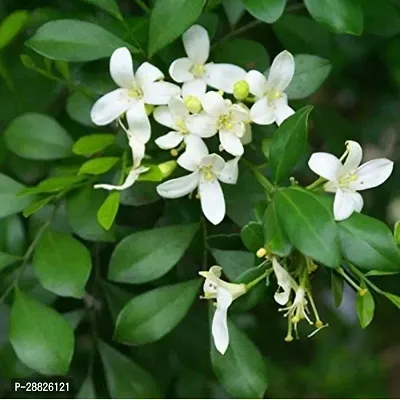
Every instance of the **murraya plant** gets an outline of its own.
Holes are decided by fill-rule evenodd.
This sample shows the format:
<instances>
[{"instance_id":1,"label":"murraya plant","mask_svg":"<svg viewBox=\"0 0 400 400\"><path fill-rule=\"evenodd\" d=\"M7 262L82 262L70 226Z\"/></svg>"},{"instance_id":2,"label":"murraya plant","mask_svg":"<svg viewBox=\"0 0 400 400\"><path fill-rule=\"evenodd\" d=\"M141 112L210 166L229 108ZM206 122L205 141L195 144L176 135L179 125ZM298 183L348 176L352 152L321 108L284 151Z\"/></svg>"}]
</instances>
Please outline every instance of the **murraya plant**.
<instances>
[{"instance_id":1,"label":"murraya plant","mask_svg":"<svg viewBox=\"0 0 400 400\"><path fill-rule=\"evenodd\" d=\"M400 272L400 255L394 236L383 223L362 213L363 197L359 192L377 187L390 178L394 163L386 157L363 162L362 146L350 136L343 146L343 154L316 152L307 157L307 130L312 106L292 107L288 100L305 98L318 88L329 72L329 68L318 84L313 81L313 64L321 65L321 59L311 55L293 55L285 49L278 53L266 71L226 62L221 55L214 61L208 24L187 24L176 36L165 39L150 35L150 52L152 56L182 34L183 49L146 60L139 44L133 39L126 42L86 21L49 21L27 43L35 51L47 58L43 69L28 55L21 56L24 65L54 80L66 83L80 100L77 106L93 124L112 133L96 133L80 137L74 142L56 121L45 115L25 114L12 121L4 133L8 149L23 157L40 160L40 152L47 152L47 160L66 159L65 163L57 165L51 176L33 187L26 187L4 175L0 176L10 202L1 215L9 215L23 210L24 216L35 221L34 238L23 258L1 253L0 270L9 271L1 301L11 302L9 340L15 353L25 366L44 375L67 374L74 350L74 328L83 317L73 311L64 316L33 298L21 283L32 261L34 271L42 287L56 296L80 299L84 303L94 336L93 344L100 353L111 394L116 397L128 394L113 382L122 370L141 383L127 396L156 397L160 394L148 373L117 351L115 344L142 345L160 340L179 324L199 297L210 301L211 363L223 387L234 396L262 397L267 387L267 375L263 359L257 348L229 319L228 310L236 299L249 297L261 286L269 286L265 296L271 297L287 322L286 342L313 336L331 323L318 312L314 283L320 274L330 271L335 304L340 305L345 282L357 292L356 306L361 326L365 328L374 316L374 294L383 295L400 308L400 298L377 287L370 277ZM113 87L94 91L71 78L71 63L108 58ZM48 44L69 24L70 29L89 29L90 33L107 44L106 49L94 47L75 53L61 46ZM211 242L230 238L232 222L241 226L240 239L257 261L244 265L213 250ZM164 198L165 215L154 218L153 229L133 230L118 223L129 218L131 208L145 204L159 214L156 202ZM153 288L137 294L116 307L108 293L111 284L107 281L135 286L154 283ZM185 254L191 255L191 242L201 240L203 251L201 264L173 275L173 269ZM113 339L101 336L96 327L98 315L107 304L114 323ZM243 356L249 389L229 379L234 358ZM116 240L105 276L101 276L99 265L103 247ZM316 180L301 183L295 179L298 165L307 162ZM66 212L71 230L60 232L56 223ZM249 210L245 224L236 207L240 197ZM94 359L91 355L88 378L81 390L89 390ZM151 18L156 19L161 7L159 0ZM118 9L113 9L119 20L129 29ZM252 190L261 193L254 204ZM256 188L245 185L251 178Z\"/></svg>"}]
</instances>

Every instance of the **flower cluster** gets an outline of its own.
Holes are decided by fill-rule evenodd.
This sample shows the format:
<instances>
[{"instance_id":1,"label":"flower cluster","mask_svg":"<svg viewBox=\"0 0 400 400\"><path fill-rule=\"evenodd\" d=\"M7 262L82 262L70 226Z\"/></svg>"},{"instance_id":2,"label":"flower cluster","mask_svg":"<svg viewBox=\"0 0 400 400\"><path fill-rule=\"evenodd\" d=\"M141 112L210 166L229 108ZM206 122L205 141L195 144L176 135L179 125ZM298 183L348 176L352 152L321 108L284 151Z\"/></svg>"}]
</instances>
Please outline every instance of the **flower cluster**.
<instances>
[{"instance_id":1,"label":"flower cluster","mask_svg":"<svg viewBox=\"0 0 400 400\"><path fill-rule=\"evenodd\" d=\"M117 121L126 132L132 152L133 164L131 171L122 185L99 184L94 187L109 190L123 190L132 186L140 174L147 171L147 167L142 165L147 145L151 137L151 126L149 116L153 112L154 121L170 129L168 133L154 140L161 149L169 150L175 155L184 150L177 160L178 165L192 173L163 183L157 187L158 194L166 198L178 198L197 190L203 212L207 219L214 224L220 223L225 215L225 201L220 183L236 184L238 176L238 162L244 151L244 146L251 141L251 123L266 125L276 122L278 125L295 112L288 106L287 96L284 92L292 79L295 67L293 56L287 51L280 52L273 62L267 78L258 71L246 71L240 67L230 64L207 62L210 54L210 41L207 31L199 25L194 25L183 34L183 42L187 57L177 59L170 65L169 72L171 79L182 86L164 81L165 76L158 68L145 61L134 72L132 56L127 48L119 48L112 54L110 62L110 75L119 88L101 97L92 107L91 118L96 125L104 125ZM220 144L219 149L232 157L227 161L218 154L210 154L204 140L218 134ZM255 102L250 109L243 103L247 99Z\"/></svg>"}]
</instances>

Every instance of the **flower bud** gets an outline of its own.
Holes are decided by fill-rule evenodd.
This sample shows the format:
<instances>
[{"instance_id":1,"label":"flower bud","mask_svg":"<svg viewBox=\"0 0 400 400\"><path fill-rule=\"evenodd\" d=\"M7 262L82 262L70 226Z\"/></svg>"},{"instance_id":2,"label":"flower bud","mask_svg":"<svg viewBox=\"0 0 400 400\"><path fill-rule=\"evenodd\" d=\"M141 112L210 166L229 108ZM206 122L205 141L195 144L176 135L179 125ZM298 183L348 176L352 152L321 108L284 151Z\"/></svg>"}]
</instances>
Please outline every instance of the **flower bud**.
<instances>
[{"instance_id":1,"label":"flower bud","mask_svg":"<svg viewBox=\"0 0 400 400\"><path fill-rule=\"evenodd\" d=\"M176 149L171 149L170 152L171 156L176 157L177 157L179 153L178 152Z\"/></svg>"},{"instance_id":2,"label":"flower bud","mask_svg":"<svg viewBox=\"0 0 400 400\"><path fill-rule=\"evenodd\" d=\"M244 80L240 80L235 83L233 87L233 93L234 97L238 100L243 100L248 97L249 93L250 93L249 89L249 84Z\"/></svg>"},{"instance_id":3,"label":"flower bud","mask_svg":"<svg viewBox=\"0 0 400 400\"><path fill-rule=\"evenodd\" d=\"M164 179L169 177L175 170L177 166L177 162L175 160L171 160L166 162L165 162L158 165L158 167L160 170Z\"/></svg>"},{"instance_id":4,"label":"flower bud","mask_svg":"<svg viewBox=\"0 0 400 400\"><path fill-rule=\"evenodd\" d=\"M196 97L191 95L187 97L186 97L184 101L184 104L188 111L194 114L195 114L199 113L202 109L202 106L200 100Z\"/></svg>"},{"instance_id":5,"label":"flower bud","mask_svg":"<svg viewBox=\"0 0 400 400\"><path fill-rule=\"evenodd\" d=\"M154 109L154 105L146 104L145 105L145 109L146 113L148 116L151 115Z\"/></svg>"},{"instance_id":6,"label":"flower bud","mask_svg":"<svg viewBox=\"0 0 400 400\"><path fill-rule=\"evenodd\" d=\"M267 253L266 249L265 248L261 248L256 252L256 256L259 258L263 258Z\"/></svg>"}]
</instances>

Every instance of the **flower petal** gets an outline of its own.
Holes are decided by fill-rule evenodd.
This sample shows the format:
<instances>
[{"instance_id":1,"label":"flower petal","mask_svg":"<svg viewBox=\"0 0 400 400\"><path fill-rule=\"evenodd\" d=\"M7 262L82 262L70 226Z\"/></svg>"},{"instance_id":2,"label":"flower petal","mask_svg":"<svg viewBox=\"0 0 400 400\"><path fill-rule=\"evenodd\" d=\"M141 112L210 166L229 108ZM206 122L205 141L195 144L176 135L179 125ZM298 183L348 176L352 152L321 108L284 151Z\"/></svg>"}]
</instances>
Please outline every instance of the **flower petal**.
<instances>
[{"instance_id":1,"label":"flower petal","mask_svg":"<svg viewBox=\"0 0 400 400\"><path fill-rule=\"evenodd\" d=\"M179 83L186 82L190 81L194 79L194 77L190 70L193 66L193 65L192 61L188 58L180 58L176 60L170 65L169 72L169 73L171 77L174 81Z\"/></svg>"},{"instance_id":2,"label":"flower petal","mask_svg":"<svg viewBox=\"0 0 400 400\"><path fill-rule=\"evenodd\" d=\"M232 64L218 64L211 63L206 65L206 74L205 79L207 84L212 87L230 94L233 93L233 89L235 82L246 79L246 71L240 67Z\"/></svg>"},{"instance_id":3,"label":"flower petal","mask_svg":"<svg viewBox=\"0 0 400 400\"><path fill-rule=\"evenodd\" d=\"M349 183L348 187L353 190L358 190L356 191L364 190L376 187L382 184L388 179L392 172L394 163L388 159L383 158L379 159L372 160L362 165L356 170L356 174L359 178L354 182Z\"/></svg>"},{"instance_id":4,"label":"flower petal","mask_svg":"<svg viewBox=\"0 0 400 400\"><path fill-rule=\"evenodd\" d=\"M202 105L205 112L211 116L215 117L219 117L221 115L228 114L229 108L222 96L218 93L214 91L210 91L205 94L202 101Z\"/></svg>"},{"instance_id":5,"label":"flower petal","mask_svg":"<svg viewBox=\"0 0 400 400\"><path fill-rule=\"evenodd\" d=\"M283 93L281 97L274 102L275 110L275 119L278 126L282 124L284 120L285 120L295 113L295 111L289 106L288 105L287 98L286 94Z\"/></svg>"},{"instance_id":6,"label":"flower petal","mask_svg":"<svg viewBox=\"0 0 400 400\"><path fill-rule=\"evenodd\" d=\"M141 173L145 172L149 169L145 167L141 167L137 168L132 168L125 181L122 185L97 184L93 186L95 189L102 188L100 189L111 190L116 190L121 191L126 189L132 186L135 182Z\"/></svg>"},{"instance_id":7,"label":"flower petal","mask_svg":"<svg viewBox=\"0 0 400 400\"><path fill-rule=\"evenodd\" d=\"M132 58L130 52L126 47L122 47L115 50L112 55L110 59L110 73L112 78L117 85L122 88L130 88L134 82L134 76L133 63Z\"/></svg>"},{"instance_id":8,"label":"flower petal","mask_svg":"<svg viewBox=\"0 0 400 400\"><path fill-rule=\"evenodd\" d=\"M226 354L225 353L229 345L229 334L227 320L227 311L233 300L232 295L226 289L222 288L218 288L217 293L217 306L213 317L212 326L212 333L216 349L222 354Z\"/></svg>"},{"instance_id":9,"label":"flower petal","mask_svg":"<svg viewBox=\"0 0 400 400\"><path fill-rule=\"evenodd\" d=\"M308 165L311 170L318 175L330 181L337 181L342 164L338 158L330 153L319 152L317 153L313 153L308 161Z\"/></svg>"},{"instance_id":10,"label":"flower petal","mask_svg":"<svg viewBox=\"0 0 400 400\"><path fill-rule=\"evenodd\" d=\"M356 209L356 207L359 208L359 197L353 195L356 193L349 191L345 191L339 188L338 189L335 195L334 202L334 216L336 221L341 221L346 219L351 216L351 215Z\"/></svg>"},{"instance_id":11,"label":"flower petal","mask_svg":"<svg viewBox=\"0 0 400 400\"><path fill-rule=\"evenodd\" d=\"M207 60L209 56L210 48L210 42L207 30L199 25L194 25L184 33L182 37L183 43L186 53L188 57L193 63L203 65Z\"/></svg>"},{"instance_id":12,"label":"flower petal","mask_svg":"<svg viewBox=\"0 0 400 400\"><path fill-rule=\"evenodd\" d=\"M192 192L198 186L199 180L199 173L200 172L196 171L191 174L178 178L170 180L161 184L157 186L157 192L161 197L168 198L177 198L185 196Z\"/></svg>"},{"instance_id":13,"label":"flower petal","mask_svg":"<svg viewBox=\"0 0 400 400\"><path fill-rule=\"evenodd\" d=\"M358 168L361 163L363 154L362 149L359 143L354 141L350 140L346 142L346 146L348 151L348 154L345 161L340 173L342 175L344 175L348 173L353 172Z\"/></svg>"},{"instance_id":14,"label":"flower petal","mask_svg":"<svg viewBox=\"0 0 400 400\"><path fill-rule=\"evenodd\" d=\"M254 70L250 70L246 75L245 79L249 85L250 91L250 93L258 97L262 97L265 95L267 88L267 78L261 72Z\"/></svg>"},{"instance_id":15,"label":"flower petal","mask_svg":"<svg viewBox=\"0 0 400 400\"><path fill-rule=\"evenodd\" d=\"M205 216L209 221L215 225L219 224L224 218L226 210L225 202L223 193L219 182L217 178L209 180L205 179L205 176L200 176L199 191L201 206L203 212Z\"/></svg>"},{"instance_id":16,"label":"flower petal","mask_svg":"<svg viewBox=\"0 0 400 400\"><path fill-rule=\"evenodd\" d=\"M238 122L249 122L250 119L249 110L238 104L234 104L230 107L230 111L232 116L233 121Z\"/></svg>"},{"instance_id":17,"label":"flower petal","mask_svg":"<svg viewBox=\"0 0 400 400\"><path fill-rule=\"evenodd\" d=\"M186 107L182 98L178 96L173 96L169 101L168 106L174 118L186 118L189 114L189 113Z\"/></svg>"},{"instance_id":18,"label":"flower petal","mask_svg":"<svg viewBox=\"0 0 400 400\"><path fill-rule=\"evenodd\" d=\"M269 72L268 81L268 88L281 92L287 88L291 81L293 77L295 69L295 62L292 54L285 50L277 55L274 60L272 64Z\"/></svg>"},{"instance_id":19,"label":"flower petal","mask_svg":"<svg viewBox=\"0 0 400 400\"><path fill-rule=\"evenodd\" d=\"M183 138L183 134L179 132L175 131L170 131L169 133L160 137L155 140L155 142L160 148L165 150L167 149L171 149L177 146L182 142Z\"/></svg>"},{"instance_id":20,"label":"flower petal","mask_svg":"<svg viewBox=\"0 0 400 400\"><path fill-rule=\"evenodd\" d=\"M158 123L171 129L176 129L175 122L171 112L168 106L160 106L155 108L153 114L154 118Z\"/></svg>"},{"instance_id":21,"label":"flower petal","mask_svg":"<svg viewBox=\"0 0 400 400\"><path fill-rule=\"evenodd\" d=\"M188 82L185 82L182 86L182 95L184 99L189 96L193 96L196 97L201 101L206 92L206 84L204 80L202 79L195 79Z\"/></svg>"},{"instance_id":22,"label":"flower petal","mask_svg":"<svg viewBox=\"0 0 400 400\"><path fill-rule=\"evenodd\" d=\"M180 88L176 85L171 83L165 82L154 82L146 85L142 87L144 94L144 100L146 104L159 105L167 105L171 97L175 96L179 96L180 92Z\"/></svg>"},{"instance_id":23,"label":"flower petal","mask_svg":"<svg viewBox=\"0 0 400 400\"><path fill-rule=\"evenodd\" d=\"M117 89L99 98L91 109L91 118L93 122L97 125L101 126L106 125L110 123L116 119L128 110L137 100L130 97L127 89Z\"/></svg>"},{"instance_id":24,"label":"flower petal","mask_svg":"<svg viewBox=\"0 0 400 400\"><path fill-rule=\"evenodd\" d=\"M281 305L285 305L289 300L291 290L292 286L292 281L290 275L281 265L274 256L272 262L273 268L277 281L278 286L284 291L280 292L276 291L274 298L277 303Z\"/></svg>"},{"instance_id":25,"label":"flower petal","mask_svg":"<svg viewBox=\"0 0 400 400\"><path fill-rule=\"evenodd\" d=\"M142 160L143 160L145 153L145 144L138 138L134 135L133 135L129 137L129 145L131 149L132 153L133 163L134 168L138 168L140 165Z\"/></svg>"},{"instance_id":26,"label":"flower petal","mask_svg":"<svg viewBox=\"0 0 400 400\"><path fill-rule=\"evenodd\" d=\"M214 154L207 155L203 157L200 163L200 167L206 166L211 167L211 171L216 175L217 175L221 172L222 172L225 166L225 162L223 158L217 154L213 153Z\"/></svg>"},{"instance_id":27,"label":"flower petal","mask_svg":"<svg viewBox=\"0 0 400 400\"><path fill-rule=\"evenodd\" d=\"M143 143L147 143L149 141L151 134L151 128L150 121L146 112L143 101L138 101L127 111L126 116L129 128L129 133L140 139Z\"/></svg>"},{"instance_id":28,"label":"flower petal","mask_svg":"<svg viewBox=\"0 0 400 400\"><path fill-rule=\"evenodd\" d=\"M267 125L272 124L275 120L275 112L274 108L270 106L266 98L261 98L251 107L250 112L250 116L251 120L257 124L263 125Z\"/></svg>"},{"instance_id":29,"label":"flower petal","mask_svg":"<svg viewBox=\"0 0 400 400\"><path fill-rule=\"evenodd\" d=\"M231 132L229 131L220 130L219 133L220 142L224 150L230 154L234 156L241 156L244 152L243 144L241 142L240 138Z\"/></svg>"},{"instance_id":30,"label":"flower petal","mask_svg":"<svg viewBox=\"0 0 400 400\"><path fill-rule=\"evenodd\" d=\"M201 114L191 115L186 119L186 126L189 132L203 138L208 138L214 136L217 132L217 119L208 115L204 112L199 113Z\"/></svg>"},{"instance_id":31,"label":"flower petal","mask_svg":"<svg viewBox=\"0 0 400 400\"><path fill-rule=\"evenodd\" d=\"M245 130L242 137L241 136L241 141L243 145L246 145L252 142L252 131L251 124L247 123L244 124Z\"/></svg>"},{"instance_id":32,"label":"flower petal","mask_svg":"<svg viewBox=\"0 0 400 400\"><path fill-rule=\"evenodd\" d=\"M198 169L203 158L208 155L208 151L207 147L203 141L199 141L189 140L185 151L177 160L178 165L185 169L189 171L195 171Z\"/></svg>"},{"instance_id":33,"label":"flower petal","mask_svg":"<svg viewBox=\"0 0 400 400\"><path fill-rule=\"evenodd\" d=\"M223 182L229 184L236 184L238 177L239 170L238 167L238 163L240 159L240 157L236 157L226 162L224 168L221 172L217 174L218 179Z\"/></svg>"},{"instance_id":34,"label":"flower petal","mask_svg":"<svg viewBox=\"0 0 400 400\"><path fill-rule=\"evenodd\" d=\"M148 62L143 62L138 68L135 74L136 81L137 81L140 87L142 87L148 84L152 83L156 81L164 78L164 75L161 70L150 63Z\"/></svg>"}]
</instances>

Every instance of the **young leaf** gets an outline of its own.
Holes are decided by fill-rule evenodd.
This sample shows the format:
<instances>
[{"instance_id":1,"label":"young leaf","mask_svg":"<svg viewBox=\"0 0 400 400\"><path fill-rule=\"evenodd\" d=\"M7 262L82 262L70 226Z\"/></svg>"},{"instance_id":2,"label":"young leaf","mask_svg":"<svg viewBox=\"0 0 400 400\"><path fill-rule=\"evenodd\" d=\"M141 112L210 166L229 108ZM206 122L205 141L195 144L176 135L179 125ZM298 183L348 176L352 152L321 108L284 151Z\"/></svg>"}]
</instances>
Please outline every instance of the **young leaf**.
<instances>
[{"instance_id":1,"label":"young leaf","mask_svg":"<svg viewBox=\"0 0 400 400\"><path fill-rule=\"evenodd\" d=\"M224 274L231 280L235 280L241 275L254 266L254 261L255 257L254 254L245 251L229 250L223 250L213 249L212 253L217 262L223 269Z\"/></svg>"},{"instance_id":2,"label":"young leaf","mask_svg":"<svg viewBox=\"0 0 400 400\"><path fill-rule=\"evenodd\" d=\"M249 13L257 19L270 24L276 22L280 18L283 13L286 4L286 0L243 0L243 3Z\"/></svg>"},{"instance_id":3,"label":"young leaf","mask_svg":"<svg viewBox=\"0 0 400 400\"><path fill-rule=\"evenodd\" d=\"M108 195L104 202L98 211L97 216L98 221L104 229L109 230L111 227L114 221L118 211L120 202L120 191L114 191Z\"/></svg>"},{"instance_id":4,"label":"young leaf","mask_svg":"<svg viewBox=\"0 0 400 400\"><path fill-rule=\"evenodd\" d=\"M334 300L334 303L336 307L340 307L343 298L344 284L344 280L332 271L331 272L331 289Z\"/></svg>"},{"instance_id":5,"label":"young leaf","mask_svg":"<svg viewBox=\"0 0 400 400\"><path fill-rule=\"evenodd\" d=\"M44 288L61 296L69 296L77 298L82 298L85 291L85 287L91 271L91 257L89 252L85 246L68 234L46 231L39 241L34 254L33 263L38 279Z\"/></svg>"},{"instance_id":6,"label":"young leaf","mask_svg":"<svg viewBox=\"0 0 400 400\"><path fill-rule=\"evenodd\" d=\"M9 150L24 158L36 160L54 160L68 157L72 155L71 149L73 141L69 135L61 125L55 120L47 115L32 113L26 113L13 120L6 129L4 133L5 142Z\"/></svg>"},{"instance_id":7,"label":"young leaf","mask_svg":"<svg viewBox=\"0 0 400 400\"><path fill-rule=\"evenodd\" d=\"M206 0L164 0L162 1L157 1L151 13L148 52L150 57L176 39L186 31L200 16Z\"/></svg>"},{"instance_id":8,"label":"young leaf","mask_svg":"<svg viewBox=\"0 0 400 400\"><path fill-rule=\"evenodd\" d=\"M117 157L102 157L89 160L84 163L79 170L78 175L85 174L99 175L107 172L115 166L120 159Z\"/></svg>"},{"instance_id":9,"label":"young leaf","mask_svg":"<svg viewBox=\"0 0 400 400\"><path fill-rule=\"evenodd\" d=\"M264 239L263 228L261 224L256 222L251 222L243 227L241 231L241 237L243 242L250 252L257 252L257 250L264 246Z\"/></svg>"},{"instance_id":10,"label":"young leaf","mask_svg":"<svg viewBox=\"0 0 400 400\"><path fill-rule=\"evenodd\" d=\"M123 21L123 17L122 16L116 0L83 0L94 5L102 9L121 21Z\"/></svg>"},{"instance_id":11,"label":"young leaf","mask_svg":"<svg viewBox=\"0 0 400 400\"><path fill-rule=\"evenodd\" d=\"M91 134L93 135L84 136L78 139L73 146L72 150L74 154L80 155L89 156L101 151L113 144L115 140L115 136L111 134Z\"/></svg>"},{"instance_id":12,"label":"young leaf","mask_svg":"<svg viewBox=\"0 0 400 400\"><path fill-rule=\"evenodd\" d=\"M40 303L16 289L14 302L11 309L10 322L10 340L15 351L19 359L25 364L34 370L45 375L65 375L68 371L72 357L74 348L74 337L72 329L64 318L54 310Z\"/></svg>"},{"instance_id":13,"label":"young leaf","mask_svg":"<svg viewBox=\"0 0 400 400\"><path fill-rule=\"evenodd\" d=\"M194 236L198 229L198 224L191 224L187 225L180 225L170 226L137 232L123 239L116 247L111 257L108 276L110 280L118 282L139 284L154 280L166 274L180 259L190 244Z\"/></svg>"},{"instance_id":14,"label":"young leaf","mask_svg":"<svg viewBox=\"0 0 400 400\"><path fill-rule=\"evenodd\" d=\"M58 177L52 177L42 181L38 186L26 188L20 191L18 195L34 194L53 193L61 191L67 189L71 187L75 184L83 180L85 177L75 176L62 176Z\"/></svg>"},{"instance_id":15,"label":"young leaf","mask_svg":"<svg viewBox=\"0 0 400 400\"><path fill-rule=\"evenodd\" d=\"M0 50L6 47L16 36L24 27L28 19L29 15L27 11L23 10L19 10L10 14L5 18L3 20L0 25Z\"/></svg>"},{"instance_id":16,"label":"young leaf","mask_svg":"<svg viewBox=\"0 0 400 400\"><path fill-rule=\"evenodd\" d=\"M362 297L359 293L356 298L356 306L357 312L359 319L360 324L363 329L367 327L373 319L375 307L375 303L372 295L370 291L367 291Z\"/></svg>"},{"instance_id":17,"label":"young leaf","mask_svg":"<svg viewBox=\"0 0 400 400\"><path fill-rule=\"evenodd\" d=\"M118 317L114 336L117 341L125 344L138 345L154 342L162 338L178 325L187 313L196 297L201 283L200 279L193 280L168 286L160 287L144 293L134 298L123 308Z\"/></svg>"},{"instance_id":18,"label":"young leaf","mask_svg":"<svg viewBox=\"0 0 400 400\"><path fill-rule=\"evenodd\" d=\"M270 163L274 178L275 183L279 182L283 179L288 177L291 171L295 166L306 149L307 143L307 134L308 118L313 106L306 106L301 109L282 123L275 133L270 147L269 156Z\"/></svg>"}]
</instances>

